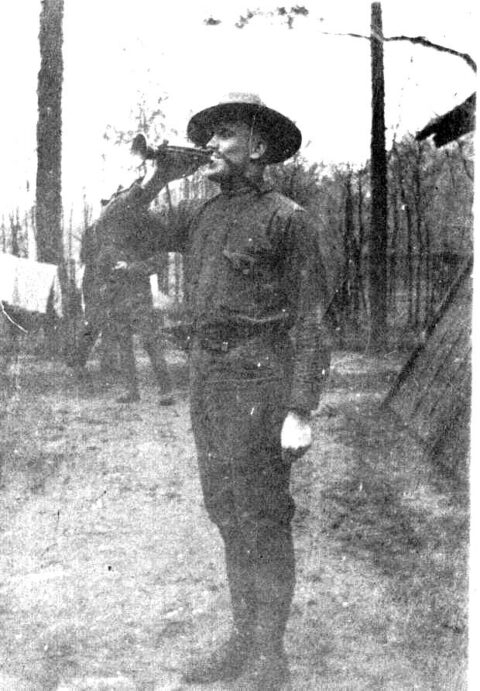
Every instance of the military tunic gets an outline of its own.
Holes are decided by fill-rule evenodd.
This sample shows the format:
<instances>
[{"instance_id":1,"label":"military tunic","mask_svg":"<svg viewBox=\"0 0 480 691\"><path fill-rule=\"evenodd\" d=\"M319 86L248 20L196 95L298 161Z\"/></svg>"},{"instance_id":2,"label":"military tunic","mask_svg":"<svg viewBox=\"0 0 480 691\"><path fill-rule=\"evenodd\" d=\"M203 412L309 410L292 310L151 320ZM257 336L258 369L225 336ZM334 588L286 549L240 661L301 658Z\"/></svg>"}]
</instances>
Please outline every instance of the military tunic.
<instances>
[{"instance_id":1,"label":"military tunic","mask_svg":"<svg viewBox=\"0 0 480 691\"><path fill-rule=\"evenodd\" d=\"M322 321L327 301L326 277L320 251L318 231L301 207L264 184L244 182L223 189L219 195L206 202L187 227L170 232L152 211L142 221L158 231L158 246L164 250L184 252L186 287L186 307L191 334L190 373L192 426L196 444L205 504L210 517L224 532L234 526L238 527L253 549L260 525L288 527L295 507L289 489L290 466L282 460L280 441L281 426L288 411L293 410L305 414L316 407L329 365L328 334Z\"/></svg>"}]
</instances>

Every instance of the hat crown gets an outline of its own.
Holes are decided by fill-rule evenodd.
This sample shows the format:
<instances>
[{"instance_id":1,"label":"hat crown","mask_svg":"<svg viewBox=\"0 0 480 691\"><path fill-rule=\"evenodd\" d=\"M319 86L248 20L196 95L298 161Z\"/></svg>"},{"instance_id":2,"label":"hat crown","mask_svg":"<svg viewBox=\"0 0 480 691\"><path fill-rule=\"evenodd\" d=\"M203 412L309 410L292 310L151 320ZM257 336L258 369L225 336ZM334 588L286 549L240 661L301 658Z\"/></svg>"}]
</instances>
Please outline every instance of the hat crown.
<instances>
[{"instance_id":1,"label":"hat crown","mask_svg":"<svg viewBox=\"0 0 480 691\"><path fill-rule=\"evenodd\" d=\"M264 107L265 105L258 95L254 93L242 92L230 92L224 96L224 98L220 100L220 104L232 104L236 103L248 105L253 105L261 107Z\"/></svg>"}]
</instances>

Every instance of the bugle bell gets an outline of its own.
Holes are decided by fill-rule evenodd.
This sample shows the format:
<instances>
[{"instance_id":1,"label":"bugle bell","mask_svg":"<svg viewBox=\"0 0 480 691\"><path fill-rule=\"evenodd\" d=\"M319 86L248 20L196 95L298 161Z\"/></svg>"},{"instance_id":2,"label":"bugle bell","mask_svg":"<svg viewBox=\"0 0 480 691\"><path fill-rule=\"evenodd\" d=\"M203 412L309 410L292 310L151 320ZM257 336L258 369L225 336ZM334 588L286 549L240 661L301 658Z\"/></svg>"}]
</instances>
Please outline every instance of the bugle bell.
<instances>
[{"instance_id":1,"label":"bugle bell","mask_svg":"<svg viewBox=\"0 0 480 691\"><path fill-rule=\"evenodd\" d=\"M131 153L134 155L138 155L143 160L153 160L156 158L155 153L155 149L149 145L145 136L143 133L138 133L134 138L131 145Z\"/></svg>"}]
</instances>

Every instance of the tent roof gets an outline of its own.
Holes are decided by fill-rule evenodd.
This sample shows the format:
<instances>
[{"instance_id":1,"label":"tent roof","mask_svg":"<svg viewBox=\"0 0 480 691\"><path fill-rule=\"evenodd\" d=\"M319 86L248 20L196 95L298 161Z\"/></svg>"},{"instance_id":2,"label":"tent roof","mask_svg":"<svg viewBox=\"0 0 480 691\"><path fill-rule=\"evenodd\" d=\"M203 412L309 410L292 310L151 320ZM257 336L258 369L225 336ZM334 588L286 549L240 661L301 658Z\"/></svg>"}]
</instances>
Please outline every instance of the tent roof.
<instances>
[{"instance_id":1,"label":"tent roof","mask_svg":"<svg viewBox=\"0 0 480 691\"><path fill-rule=\"evenodd\" d=\"M455 140L459 137L475 129L476 94L475 92L463 102L443 115L433 120L417 133L416 140L421 141L434 134L433 139L436 146L440 147Z\"/></svg>"}]
</instances>

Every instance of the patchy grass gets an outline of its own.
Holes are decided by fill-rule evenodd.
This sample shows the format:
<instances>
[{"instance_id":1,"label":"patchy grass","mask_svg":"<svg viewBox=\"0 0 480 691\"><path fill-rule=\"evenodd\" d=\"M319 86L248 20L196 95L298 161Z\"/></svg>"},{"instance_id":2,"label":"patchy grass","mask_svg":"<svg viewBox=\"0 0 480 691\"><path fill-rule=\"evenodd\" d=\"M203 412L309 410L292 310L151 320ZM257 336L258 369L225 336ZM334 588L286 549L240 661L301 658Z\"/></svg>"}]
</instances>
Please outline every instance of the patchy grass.
<instances>
[{"instance_id":1,"label":"patchy grass","mask_svg":"<svg viewBox=\"0 0 480 691\"><path fill-rule=\"evenodd\" d=\"M179 671L186 654L215 642L228 629L228 602L221 544L202 507L187 406L186 369L181 353L170 358L179 401L175 407L159 411L149 381L148 363L141 359L142 401L133 407L116 404L117 382L101 380L93 366L93 390L79 388L62 367L25 359L16 391L0 424L2 446L0 506L4 519L0 529L2 582L0 589L0 665L8 675L28 681L35 690L67 688L72 679L127 677L140 691L180 688ZM330 386L314 418L315 440L312 450L294 466L292 483L297 505L294 527L297 558L297 588L286 640L296 689L349 690L464 689L467 639L466 611L469 504L465 473L447 476L379 406L402 361L398 355L376 357L344 352L335 355Z\"/></svg>"},{"instance_id":2,"label":"patchy grass","mask_svg":"<svg viewBox=\"0 0 480 691\"><path fill-rule=\"evenodd\" d=\"M333 472L325 473L320 493L315 482L302 482L302 506L316 506L321 522L321 530L327 537L332 549L375 574L367 588L379 580L388 592L389 607L402 614L396 626L399 647L414 666L422 669L431 689L464 688L467 640L467 619L469 499L465 468L457 467L457 473L445 473L443 467L425 457L408 433L380 404L396 369L395 362L370 361L364 356L355 367L352 356L340 362L328 397L339 405L327 407L317 421L318 433L334 439L343 449L344 462L335 468L335 448L329 463ZM339 389L344 391L347 378L351 395L339 395ZM362 595L368 600L368 590Z\"/></svg>"}]
</instances>

